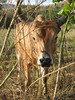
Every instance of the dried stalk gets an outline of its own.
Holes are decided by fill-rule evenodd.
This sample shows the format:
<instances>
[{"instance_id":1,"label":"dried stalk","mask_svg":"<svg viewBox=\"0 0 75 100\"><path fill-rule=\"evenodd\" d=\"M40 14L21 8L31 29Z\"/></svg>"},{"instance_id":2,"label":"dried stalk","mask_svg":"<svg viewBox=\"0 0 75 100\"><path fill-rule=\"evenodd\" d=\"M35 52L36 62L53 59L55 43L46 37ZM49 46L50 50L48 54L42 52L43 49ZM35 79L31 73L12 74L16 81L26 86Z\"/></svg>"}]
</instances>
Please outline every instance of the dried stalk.
<instances>
[{"instance_id":1,"label":"dried stalk","mask_svg":"<svg viewBox=\"0 0 75 100\"><path fill-rule=\"evenodd\" d=\"M55 88L54 93L53 100L56 100L56 96L57 90L59 79L59 74L60 70L59 70L61 66L61 62L63 50L63 48L65 37L66 30L69 19L69 17L68 17L64 31L62 35L60 47L59 60L58 66L58 70L57 75Z\"/></svg>"},{"instance_id":2,"label":"dried stalk","mask_svg":"<svg viewBox=\"0 0 75 100\"><path fill-rule=\"evenodd\" d=\"M34 13L39 7L42 3L46 1L47 0L44 0L38 4L35 8L33 12L26 21L19 32L18 33L18 34L15 38L10 45L8 49L3 57L3 59L6 55L8 51L9 53L9 50L13 47L11 46L14 46L23 39L30 34L31 34L31 32L35 30L35 29L30 32L22 38L15 44L13 45L15 39L16 39L19 34L26 24ZM2 54L0 52L0 58ZM32 10L31 8L29 11ZM20 21L22 21L21 19ZM34 7L33 6L33 8L34 8ZM24 13L23 12L23 14L24 14ZM22 15L21 14L21 16L22 16Z\"/></svg>"},{"instance_id":3,"label":"dried stalk","mask_svg":"<svg viewBox=\"0 0 75 100\"><path fill-rule=\"evenodd\" d=\"M2 15L0 19L0 24L1 22L2 21L4 16Z\"/></svg>"},{"instance_id":4,"label":"dried stalk","mask_svg":"<svg viewBox=\"0 0 75 100\"><path fill-rule=\"evenodd\" d=\"M5 78L0 84L0 88L3 86L7 79L8 79L15 68L17 64L17 61L16 63L8 74Z\"/></svg>"},{"instance_id":5,"label":"dried stalk","mask_svg":"<svg viewBox=\"0 0 75 100\"><path fill-rule=\"evenodd\" d=\"M75 64L75 62L73 62L65 66L54 71L43 76L39 78L32 83L31 84L26 91L27 92L32 85L33 85L41 79L50 75L54 74L55 73L68 67L72 67L70 66Z\"/></svg>"},{"instance_id":6,"label":"dried stalk","mask_svg":"<svg viewBox=\"0 0 75 100\"><path fill-rule=\"evenodd\" d=\"M57 86L58 86L59 78L59 69L61 65L61 57L63 52L62 52L64 40L64 37L65 33L63 34L61 40L62 38L60 48L59 59L58 70L57 74L56 83L55 87L53 100L56 100Z\"/></svg>"},{"instance_id":7,"label":"dried stalk","mask_svg":"<svg viewBox=\"0 0 75 100\"><path fill-rule=\"evenodd\" d=\"M1 50L0 57L1 57L3 52L5 48L5 46L7 42L7 40L9 36L11 29L13 23L15 19L20 6L23 0L20 0L18 6L17 6L14 14L11 22L6 34L4 42Z\"/></svg>"},{"instance_id":8,"label":"dried stalk","mask_svg":"<svg viewBox=\"0 0 75 100\"><path fill-rule=\"evenodd\" d=\"M1 29L4 29L4 26L6 29L6 25L5 25L7 20L7 13L4 20L4 24L3 24Z\"/></svg>"}]
</instances>

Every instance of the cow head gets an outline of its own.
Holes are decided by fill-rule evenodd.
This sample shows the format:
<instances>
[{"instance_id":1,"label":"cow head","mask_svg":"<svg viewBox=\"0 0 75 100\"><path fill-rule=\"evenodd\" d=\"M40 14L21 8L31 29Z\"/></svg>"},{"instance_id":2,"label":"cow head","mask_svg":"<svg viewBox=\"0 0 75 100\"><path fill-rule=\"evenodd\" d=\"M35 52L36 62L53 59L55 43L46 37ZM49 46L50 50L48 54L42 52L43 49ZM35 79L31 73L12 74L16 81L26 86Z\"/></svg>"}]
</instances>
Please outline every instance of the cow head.
<instances>
[{"instance_id":1,"label":"cow head","mask_svg":"<svg viewBox=\"0 0 75 100\"><path fill-rule=\"evenodd\" d=\"M37 64L43 67L50 67L53 63L53 55L56 49L56 43L58 35L58 33L60 30L60 28L57 22L58 21L46 21L41 19L39 22L39 20L35 20L34 23L34 27L35 31L34 29L33 39L35 43L35 49L36 47L38 51Z\"/></svg>"},{"instance_id":2,"label":"cow head","mask_svg":"<svg viewBox=\"0 0 75 100\"><path fill-rule=\"evenodd\" d=\"M33 38L35 42L35 44L37 44L35 48L39 49L38 50L38 59L37 57L38 61L37 59L37 64L42 66L43 67L50 67L48 66L52 65L53 61L52 59L53 57L54 51L55 53L56 43L58 33L60 30L60 26L64 24L66 22L67 18L65 18L65 16L60 17L57 21L44 21L46 20L42 17L44 16L39 15L41 16L37 16L33 23L34 23L34 27L35 31L34 33L37 33L32 35L34 35ZM25 15L24 17L25 14L22 15L24 16L19 16L21 20L26 21L27 19ZM18 15L22 14L21 8L19 8L18 13ZM17 5L19 4L20 0L18 0Z\"/></svg>"}]
</instances>

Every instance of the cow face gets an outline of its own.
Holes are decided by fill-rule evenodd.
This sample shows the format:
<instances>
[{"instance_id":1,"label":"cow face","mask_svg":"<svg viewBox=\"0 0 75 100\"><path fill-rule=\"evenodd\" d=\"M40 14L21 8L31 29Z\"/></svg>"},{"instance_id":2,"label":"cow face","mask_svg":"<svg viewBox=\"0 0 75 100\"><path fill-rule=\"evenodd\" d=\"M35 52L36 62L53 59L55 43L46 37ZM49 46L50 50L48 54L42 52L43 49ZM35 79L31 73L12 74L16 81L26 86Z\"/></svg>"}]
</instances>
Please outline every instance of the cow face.
<instances>
[{"instance_id":1,"label":"cow face","mask_svg":"<svg viewBox=\"0 0 75 100\"><path fill-rule=\"evenodd\" d=\"M48 21L41 22L37 21L39 22L35 22L34 26L35 24L35 30L33 38L36 44L38 52L37 64L43 67L50 67L53 63L53 55L56 49L56 43L57 39L58 35L57 37L60 28L58 28L58 26L56 22L50 21L46 22Z\"/></svg>"}]
</instances>

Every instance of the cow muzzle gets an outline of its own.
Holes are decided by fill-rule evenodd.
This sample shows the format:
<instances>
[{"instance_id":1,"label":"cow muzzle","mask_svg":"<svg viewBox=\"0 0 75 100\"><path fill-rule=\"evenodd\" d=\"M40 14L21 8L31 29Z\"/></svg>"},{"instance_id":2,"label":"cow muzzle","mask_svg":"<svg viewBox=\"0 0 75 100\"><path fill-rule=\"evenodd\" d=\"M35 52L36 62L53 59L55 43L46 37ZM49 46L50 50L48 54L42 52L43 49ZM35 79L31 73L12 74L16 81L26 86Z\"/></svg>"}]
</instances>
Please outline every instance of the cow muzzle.
<instances>
[{"instance_id":1,"label":"cow muzzle","mask_svg":"<svg viewBox=\"0 0 75 100\"><path fill-rule=\"evenodd\" d=\"M43 67L49 67L53 64L52 59L48 52L46 51L42 51L43 54L44 52L47 56L46 57L42 55L42 56L39 57L38 61L38 65L41 65Z\"/></svg>"}]
</instances>

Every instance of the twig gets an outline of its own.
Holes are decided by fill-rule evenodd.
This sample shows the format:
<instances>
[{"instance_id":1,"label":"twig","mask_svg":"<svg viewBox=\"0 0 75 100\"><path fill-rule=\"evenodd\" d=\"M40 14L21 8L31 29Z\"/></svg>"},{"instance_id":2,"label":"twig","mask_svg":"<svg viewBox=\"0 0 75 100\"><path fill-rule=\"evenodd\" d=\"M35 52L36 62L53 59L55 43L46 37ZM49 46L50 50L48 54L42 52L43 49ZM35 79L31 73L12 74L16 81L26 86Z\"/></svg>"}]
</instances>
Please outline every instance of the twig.
<instances>
[{"instance_id":1,"label":"twig","mask_svg":"<svg viewBox=\"0 0 75 100\"><path fill-rule=\"evenodd\" d=\"M61 65L61 59L63 58L61 58L63 46L64 40L64 34L63 32L61 39L60 49L59 58L58 70L57 75L55 88L54 93L53 99L56 100L56 96L58 83L59 79L59 71L60 73L59 69Z\"/></svg>"},{"instance_id":2,"label":"twig","mask_svg":"<svg viewBox=\"0 0 75 100\"><path fill-rule=\"evenodd\" d=\"M61 64L61 59L63 58L61 58L63 51L62 53L63 47L65 36L67 25L68 25L69 17L68 17L67 21L65 25L66 25L64 31L62 35L62 36L61 40L62 38L60 48L59 59L58 70L57 75L55 88L54 93L53 100L56 100L57 86L58 88L59 75L60 69L59 71Z\"/></svg>"},{"instance_id":3,"label":"twig","mask_svg":"<svg viewBox=\"0 0 75 100\"><path fill-rule=\"evenodd\" d=\"M14 38L16 39L19 34L26 24L34 13L42 3L46 1L47 0L44 0L36 6L33 12L30 16L26 21L19 32L18 31L18 35ZM31 34L31 32L35 30L36 29L33 30L26 35L22 37L19 41L13 45L14 41L16 40L13 40L5 54L3 58L5 57L7 53L10 49L11 47L12 49L12 45L14 46L23 39L30 34ZM1 58L2 53L0 56Z\"/></svg>"},{"instance_id":4,"label":"twig","mask_svg":"<svg viewBox=\"0 0 75 100\"><path fill-rule=\"evenodd\" d=\"M73 62L65 66L54 71L43 76L39 78L32 83L31 84L26 91L27 92L32 85L33 85L38 81L43 78L55 73L58 72L59 69L59 71L64 69L70 66L75 64L75 62Z\"/></svg>"},{"instance_id":5,"label":"twig","mask_svg":"<svg viewBox=\"0 0 75 100\"><path fill-rule=\"evenodd\" d=\"M7 17L7 13L4 20L4 22L1 29L3 29L5 27L6 29L5 23L6 25Z\"/></svg>"},{"instance_id":6,"label":"twig","mask_svg":"<svg viewBox=\"0 0 75 100\"><path fill-rule=\"evenodd\" d=\"M16 9L11 22L9 27L7 31L7 34L6 34L4 42L1 50L0 57L1 57L5 47L5 45L9 36L13 22L14 22L16 16L20 6L23 0L20 0L20 1Z\"/></svg>"},{"instance_id":7,"label":"twig","mask_svg":"<svg viewBox=\"0 0 75 100\"><path fill-rule=\"evenodd\" d=\"M17 61L16 63L8 74L5 78L0 84L0 88L3 86L7 79L8 79L15 68L17 64Z\"/></svg>"},{"instance_id":8,"label":"twig","mask_svg":"<svg viewBox=\"0 0 75 100\"><path fill-rule=\"evenodd\" d=\"M0 21L1 24L1 20L2 21L4 16L1 16Z\"/></svg>"}]
</instances>

